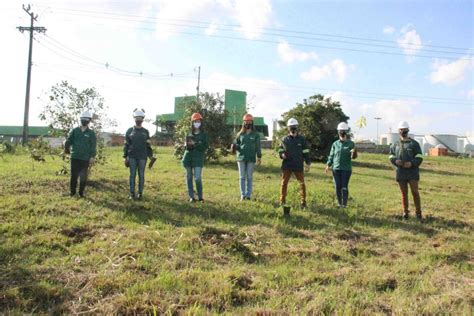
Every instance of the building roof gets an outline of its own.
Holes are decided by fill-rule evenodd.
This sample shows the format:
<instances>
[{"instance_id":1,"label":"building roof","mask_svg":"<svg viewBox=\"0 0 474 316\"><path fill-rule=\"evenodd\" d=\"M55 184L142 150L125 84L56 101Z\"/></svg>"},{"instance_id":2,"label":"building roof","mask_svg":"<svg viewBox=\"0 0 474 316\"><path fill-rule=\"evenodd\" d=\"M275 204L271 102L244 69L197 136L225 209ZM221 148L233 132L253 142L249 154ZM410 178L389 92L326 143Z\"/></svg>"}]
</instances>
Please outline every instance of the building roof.
<instances>
[{"instance_id":1,"label":"building roof","mask_svg":"<svg viewBox=\"0 0 474 316\"><path fill-rule=\"evenodd\" d=\"M7 136L22 136L23 130L23 126L0 126L0 135ZM49 127L45 126L29 126L28 131L28 135L31 136L48 136L51 129Z\"/></svg>"}]
</instances>

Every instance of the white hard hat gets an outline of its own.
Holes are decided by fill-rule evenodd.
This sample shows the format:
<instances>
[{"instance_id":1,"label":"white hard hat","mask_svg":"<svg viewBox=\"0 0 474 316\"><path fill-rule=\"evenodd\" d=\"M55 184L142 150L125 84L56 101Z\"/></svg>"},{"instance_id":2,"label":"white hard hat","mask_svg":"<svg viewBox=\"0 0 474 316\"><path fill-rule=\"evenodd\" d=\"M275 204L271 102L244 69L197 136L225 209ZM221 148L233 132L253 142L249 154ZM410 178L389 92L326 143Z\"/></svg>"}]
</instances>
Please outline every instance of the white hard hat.
<instances>
[{"instance_id":1,"label":"white hard hat","mask_svg":"<svg viewBox=\"0 0 474 316\"><path fill-rule=\"evenodd\" d=\"M347 123L343 122L342 122L338 124L337 128L338 132L340 130L347 130L345 131L349 130L349 127Z\"/></svg>"},{"instance_id":2,"label":"white hard hat","mask_svg":"<svg viewBox=\"0 0 474 316\"><path fill-rule=\"evenodd\" d=\"M143 110L137 110L139 109L135 110L133 113L133 116L134 118L139 117L143 117L144 119L145 115L145 114Z\"/></svg>"},{"instance_id":3,"label":"white hard hat","mask_svg":"<svg viewBox=\"0 0 474 316\"><path fill-rule=\"evenodd\" d=\"M294 118L290 118L287 123L288 128L290 126L297 126L299 125L298 121Z\"/></svg>"},{"instance_id":4,"label":"white hard hat","mask_svg":"<svg viewBox=\"0 0 474 316\"><path fill-rule=\"evenodd\" d=\"M404 121L401 121L398 125L398 129L408 129L409 127L409 126L408 122Z\"/></svg>"},{"instance_id":5,"label":"white hard hat","mask_svg":"<svg viewBox=\"0 0 474 316\"><path fill-rule=\"evenodd\" d=\"M89 111L83 111L85 112L81 113L80 118L87 118L92 119L92 113Z\"/></svg>"}]
</instances>

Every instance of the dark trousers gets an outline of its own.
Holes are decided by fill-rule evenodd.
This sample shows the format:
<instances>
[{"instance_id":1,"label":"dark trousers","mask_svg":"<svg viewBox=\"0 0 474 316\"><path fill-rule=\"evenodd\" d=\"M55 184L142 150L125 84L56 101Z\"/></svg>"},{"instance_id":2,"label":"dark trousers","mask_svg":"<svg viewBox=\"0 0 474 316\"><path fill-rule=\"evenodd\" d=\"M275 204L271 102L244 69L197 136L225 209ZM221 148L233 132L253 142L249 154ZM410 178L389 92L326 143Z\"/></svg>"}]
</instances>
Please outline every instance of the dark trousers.
<instances>
[{"instance_id":1,"label":"dark trousers","mask_svg":"<svg viewBox=\"0 0 474 316\"><path fill-rule=\"evenodd\" d=\"M418 181L416 180L401 180L397 182L399 183L399 185L402 195L402 204L404 212L404 213L408 213L409 204L408 199L408 186L410 186L416 210L417 213L421 213L421 201L418 186Z\"/></svg>"},{"instance_id":2,"label":"dark trousers","mask_svg":"<svg viewBox=\"0 0 474 316\"><path fill-rule=\"evenodd\" d=\"M349 193L348 187L350 178L352 173L352 171L342 170L333 170L333 176L338 204L341 205L346 206L348 201Z\"/></svg>"},{"instance_id":3,"label":"dark trousers","mask_svg":"<svg viewBox=\"0 0 474 316\"><path fill-rule=\"evenodd\" d=\"M82 160L78 159L71 159L71 171L70 186L70 190L71 194L75 194L76 193L77 185L77 181L79 177L80 179L79 194L83 195L87 180L89 164L89 161Z\"/></svg>"}]
</instances>

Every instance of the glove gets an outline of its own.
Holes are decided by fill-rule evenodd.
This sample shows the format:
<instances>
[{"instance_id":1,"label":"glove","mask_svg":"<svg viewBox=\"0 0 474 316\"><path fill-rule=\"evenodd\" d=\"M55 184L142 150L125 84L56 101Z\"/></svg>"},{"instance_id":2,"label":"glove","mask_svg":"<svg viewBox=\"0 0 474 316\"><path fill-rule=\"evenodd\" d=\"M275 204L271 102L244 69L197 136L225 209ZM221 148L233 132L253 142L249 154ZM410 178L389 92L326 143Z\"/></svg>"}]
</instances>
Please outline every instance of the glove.
<instances>
[{"instance_id":1,"label":"glove","mask_svg":"<svg viewBox=\"0 0 474 316\"><path fill-rule=\"evenodd\" d=\"M126 158L124 160L124 164L126 168L129 168L130 165L129 160L130 159Z\"/></svg>"},{"instance_id":2,"label":"glove","mask_svg":"<svg viewBox=\"0 0 474 316\"><path fill-rule=\"evenodd\" d=\"M156 161L157 159L156 157L152 157L151 156L150 161L148 165L148 168L151 169Z\"/></svg>"}]
</instances>

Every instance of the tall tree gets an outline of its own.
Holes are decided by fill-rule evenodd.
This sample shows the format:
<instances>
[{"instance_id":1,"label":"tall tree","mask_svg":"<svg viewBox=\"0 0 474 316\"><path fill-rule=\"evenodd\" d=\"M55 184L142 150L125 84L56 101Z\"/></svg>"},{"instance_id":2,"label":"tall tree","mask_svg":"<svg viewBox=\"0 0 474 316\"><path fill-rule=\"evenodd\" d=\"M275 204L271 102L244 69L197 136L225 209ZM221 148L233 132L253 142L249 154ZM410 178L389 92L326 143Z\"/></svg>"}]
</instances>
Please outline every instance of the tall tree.
<instances>
[{"instance_id":1,"label":"tall tree","mask_svg":"<svg viewBox=\"0 0 474 316\"><path fill-rule=\"evenodd\" d=\"M278 137L280 138L287 134L287 122L290 118L294 118L298 120L300 133L304 135L310 145L311 155L312 160L325 161L329 153L331 145L337 138L337 125L341 122L346 122L350 119L342 110L341 105L338 101L334 101L330 98L326 98L322 95L318 94L303 100L303 103L297 103L295 107L288 111L282 114L282 119L278 122L281 128L278 132Z\"/></svg>"}]
</instances>

